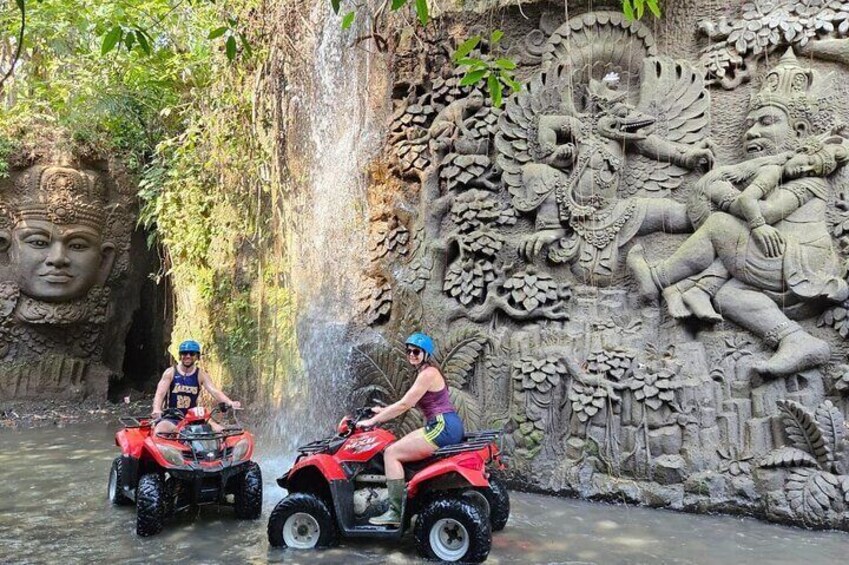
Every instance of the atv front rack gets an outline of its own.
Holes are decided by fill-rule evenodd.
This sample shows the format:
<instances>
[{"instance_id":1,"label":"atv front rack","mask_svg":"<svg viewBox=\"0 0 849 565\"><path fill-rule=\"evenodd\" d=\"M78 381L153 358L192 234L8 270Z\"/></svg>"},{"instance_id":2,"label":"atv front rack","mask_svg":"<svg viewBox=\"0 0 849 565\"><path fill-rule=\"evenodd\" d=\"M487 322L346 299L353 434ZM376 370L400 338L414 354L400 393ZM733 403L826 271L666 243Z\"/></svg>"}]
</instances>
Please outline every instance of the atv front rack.
<instances>
[{"instance_id":1,"label":"atv front rack","mask_svg":"<svg viewBox=\"0 0 849 565\"><path fill-rule=\"evenodd\" d=\"M432 457L446 457L460 453L479 450L497 442L500 452L502 449L501 441L502 435L502 430L482 430L482 431L467 433L464 437L463 442L443 447L438 449L433 453Z\"/></svg>"},{"instance_id":2,"label":"atv front rack","mask_svg":"<svg viewBox=\"0 0 849 565\"><path fill-rule=\"evenodd\" d=\"M301 455L308 455L328 451L333 443L340 440L340 436L333 436L321 439L320 439L298 447L297 450Z\"/></svg>"},{"instance_id":3,"label":"atv front rack","mask_svg":"<svg viewBox=\"0 0 849 565\"><path fill-rule=\"evenodd\" d=\"M183 431L169 432L160 432L156 433L157 437L173 441L192 441L215 440L221 440L232 436L244 434L244 428L226 428L221 431L215 432L198 432L188 433Z\"/></svg>"}]
</instances>

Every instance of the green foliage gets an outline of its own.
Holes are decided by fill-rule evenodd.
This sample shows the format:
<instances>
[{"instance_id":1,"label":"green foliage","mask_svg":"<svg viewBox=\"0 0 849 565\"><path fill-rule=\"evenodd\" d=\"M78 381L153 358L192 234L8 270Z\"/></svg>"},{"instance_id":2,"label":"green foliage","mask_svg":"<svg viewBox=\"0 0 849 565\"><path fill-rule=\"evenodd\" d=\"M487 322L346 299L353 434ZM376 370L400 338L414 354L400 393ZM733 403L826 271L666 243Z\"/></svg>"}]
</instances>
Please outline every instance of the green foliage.
<instances>
[{"instance_id":1,"label":"green foliage","mask_svg":"<svg viewBox=\"0 0 849 565\"><path fill-rule=\"evenodd\" d=\"M644 15L646 8L658 19L662 16L659 4L659 0L622 0L622 6L623 12L627 20L631 21L636 20L640 20Z\"/></svg>"},{"instance_id":2,"label":"green foliage","mask_svg":"<svg viewBox=\"0 0 849 565\"><path fill-rule=\"evenodd\" d=\"M489 54L474 56L473 51L478 47L482 40L481 36L477 35L468 39L461 44L452 56L452 59L458 67L465 70L465 74L460 81L460 86L467 86L481 84L488 94L494 107L498 107L502 105L505 89L509 89L510 94L517 92L521 89L521 84L515 80L513 73L517 66L513 60L505 57L494 58L492 53L499 43L503 36L503 31L496 30L491 33L489 40Z\"/></svg>"},{"instance_id":3,"label":"green foliage","mask_svg":"<svg viewBox=\"0 0 849 565\"><path fill-rule=\"evenodd\" d=\"M430 18L428 0L412 0L413 8L421 25L426 27ZM356 10L368 10L368 5L355 1L353 3L353 9L346 13L342 20L342 28L346 29L350 28L354 20L354 14ZM390 10L394 12L410 4L410 0L391 0L390 6ZM342 0L330 0L331 7L334 13L338 15L341 10Z\"/></svg>"}]
</instances>

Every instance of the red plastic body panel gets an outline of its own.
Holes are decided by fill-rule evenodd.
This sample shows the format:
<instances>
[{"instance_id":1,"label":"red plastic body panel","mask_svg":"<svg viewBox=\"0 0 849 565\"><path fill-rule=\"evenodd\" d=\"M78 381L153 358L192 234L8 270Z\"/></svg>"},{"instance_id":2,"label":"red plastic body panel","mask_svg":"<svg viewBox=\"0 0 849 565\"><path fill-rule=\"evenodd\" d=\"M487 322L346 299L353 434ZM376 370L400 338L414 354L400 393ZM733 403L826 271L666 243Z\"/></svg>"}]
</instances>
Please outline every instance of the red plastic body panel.
<instances>
[{"instance_id":1,"label":"red plastic body panel","mask_svg":"<svg viewBox=\"0 0 849 565\"><path fill-rule=\"evenodd\" d=\"M346 476L338 461L332 456L325 454L316 454L302 459L296 463L289 472L289 480L291 481L296 474L306 468L315 467L328 481L337 480L345 480Z\"/></svg>"},{"instance_id":2,"label":"red plastic body panel","mask_svg":"<svg viewBox=\"0 0 849 565\"><path fill-rule=\"evenodd\" d=\"M413 498L417 495L420 487L426 482L444 475L455 473L459 475L473 487L488 487L489 483L484 473L485 467L485 459L481 458L480 452L466 452L436 462L417 473L410 481L407 486L408 497ZM479 470L460 465L459 463L470 458L478 458L480 465Z\"/></svg>"},{"instance_id":3,"label":"red plastic body panel","mask_svg":"<svg viewBox=\"0 0 849 565\"><path fill-rule=\"evenodd\" d=\"M351 435L337 452L334 457L340 461L348 461L362 463L370 460L380 453L390 444L396 440L395 436L387 430L378 428L363 432L357 432Z\"/></svg>"},{"instance_id":4,"label":"red plastic body panel","mask_svg":"<svg viewBox=\"0 0 849 565\"><path fill-rule=\"evenodd\" d=\"M160 437L155 437L152 432L153 426L143 426L136 428L125 428L116 432L115 441L116 445L121 448L122 455L128 456L137 459L152 459L160 466L164 468L177 468L162 457L157 448L157 444L167 445L181 451L186 451L186 446L178 441L170 440ZM232 447L243 439L247 439L249 444L248 450L241 461L247 461L252 458L254 449L254 436L246 431L241 434L228 437L224 440L226 447ZM202 418L190 412L177 426L178 431L188 425L209 421L209 412L207 411ZM222 460L200 461L202 467L213 469L222 465Z\"/></svg>"}]
</instances>

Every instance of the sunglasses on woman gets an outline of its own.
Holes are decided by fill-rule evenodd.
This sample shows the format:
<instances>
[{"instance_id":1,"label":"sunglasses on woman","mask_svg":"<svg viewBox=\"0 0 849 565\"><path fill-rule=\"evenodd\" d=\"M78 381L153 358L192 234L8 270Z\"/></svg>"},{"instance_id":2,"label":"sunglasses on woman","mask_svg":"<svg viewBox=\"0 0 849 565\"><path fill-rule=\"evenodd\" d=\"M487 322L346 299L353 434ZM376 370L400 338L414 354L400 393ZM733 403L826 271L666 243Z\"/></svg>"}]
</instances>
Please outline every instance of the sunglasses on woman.
<instances>
[{"instance_id":1,"label":"sunglasses on woman","mask_svg":"<svg viewBox=\"0 0 849 565\"><path fill-rule=\"evenodd\" d=\"M409 355L418 356L422 354L423 350L413 347L409 347L406 349L406 353L409 357Z\"/></svg>"}]
</instances>

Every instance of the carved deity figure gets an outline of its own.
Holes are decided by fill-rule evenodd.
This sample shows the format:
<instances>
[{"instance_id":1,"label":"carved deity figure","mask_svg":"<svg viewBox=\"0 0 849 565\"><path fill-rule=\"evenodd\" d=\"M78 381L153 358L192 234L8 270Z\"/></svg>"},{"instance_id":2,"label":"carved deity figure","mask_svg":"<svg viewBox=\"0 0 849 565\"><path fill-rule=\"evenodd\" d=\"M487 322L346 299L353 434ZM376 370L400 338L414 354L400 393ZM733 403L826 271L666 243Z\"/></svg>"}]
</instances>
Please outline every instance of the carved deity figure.
<instances>
[{"instance_id":1,"label":"carved deity figure","mask_svg":"<svg viewBox=\"0 0 849 565\"><path fill-rule=\"evenodd\" d=\"M495 139L507 186L517 210L535 214L535 232L520 245L520 253L531 259L549 245L548 259L556 263L569 263L580 280L593 285L610 285L619 265L619 249L635 236L654 232L681 233L693 230L685 205L669 198L647 196L676 187L687 171L712 165L713 155L705 135L709 117L709 98L698 71L683 62L648 55L652 50L632 36L639 28L608 16L603 27L591 22L586 32L591 38L573 41L578 48L564 50L564 59L533 78L528 89L509 101L499 123L502 133ZM562 39L566 31L552 37Z\"/></svg>"},{"instance_id":2,"label":"carved deity figure","mask_svg":"<svg viewBox=\"0 0 849 565\"><path fill-rule=\"evenodd\" d=\"M672 256L651 266L646 260L642 246L634 245L627 260L644 300L653 302L662 291L674 315L694 314L703 318L718 318L720 314L759 336L777 352L754 368L763 375L787 375L814 367L829 359L829 344L805 332L795 320L810 316L827 303L847 299L849 288L841 277L825 214L830 190L828 176L847 160L847 140L841 136L812 137L829 111L827 98L817 98L818 83L813 71L799 65L791 49L768 74L760 91L753 97L746 123L745 149L752 159L736 167L721 167L700 180L701 193L713 198L716 209L705 216L703 205L694 207L694 221L699 227ZM742 189L734 185L749 182Z\"/></svg>"},{"instance_id":3,"label":"carved deity figure","mask_svg":"<svg viewBox=\"0 0 849 565\"><path fill-rule=\"evenodd\" d=\"M115 244L103 238L106 215L103 183L95 173L64 167L33 167L17 179L14 195L6 195L4 206L10 218L6 229L0 229L0 249L7 250L9 259L9 280L4 285L13 285L20 297L15 309L17 318L30 323L71 323L86 320L104 308L108 295L102 287L111 271L115 256Z\"/></svg>"}]
</instances>

